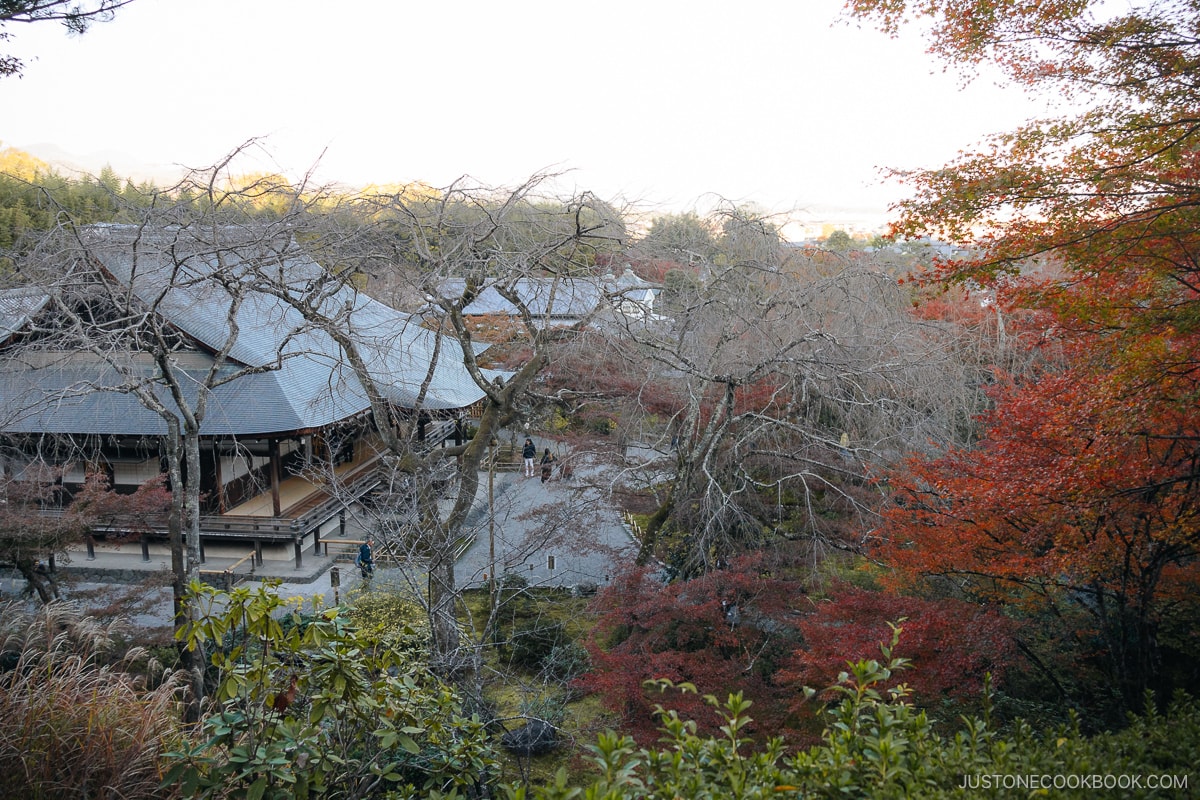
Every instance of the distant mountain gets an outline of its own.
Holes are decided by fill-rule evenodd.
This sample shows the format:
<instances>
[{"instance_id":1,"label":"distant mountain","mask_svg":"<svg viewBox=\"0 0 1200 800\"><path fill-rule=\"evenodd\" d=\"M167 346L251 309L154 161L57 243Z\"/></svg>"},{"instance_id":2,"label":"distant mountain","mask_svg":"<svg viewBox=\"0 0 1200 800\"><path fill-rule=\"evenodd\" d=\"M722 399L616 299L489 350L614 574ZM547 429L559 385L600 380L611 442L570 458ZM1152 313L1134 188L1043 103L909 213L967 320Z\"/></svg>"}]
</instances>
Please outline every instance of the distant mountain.
<instances>
[{"instance_id":1,"label":"distant mountain","mask_svg":"<svg viewBox=\"0 0 1200 800\"><path fill-rule=\"evenodd\" d=\"M96 175L107 165L122 179L129 178L137 182L150 181L160 185L169 185L175 183L185 171L177 165L148 163L128 153L112 150L105 150L82 154L70 152L53 143L37 143L28 145L15 145L14 149L21 150L48 163L64 173Z\"/></svg>"}]
</instances>

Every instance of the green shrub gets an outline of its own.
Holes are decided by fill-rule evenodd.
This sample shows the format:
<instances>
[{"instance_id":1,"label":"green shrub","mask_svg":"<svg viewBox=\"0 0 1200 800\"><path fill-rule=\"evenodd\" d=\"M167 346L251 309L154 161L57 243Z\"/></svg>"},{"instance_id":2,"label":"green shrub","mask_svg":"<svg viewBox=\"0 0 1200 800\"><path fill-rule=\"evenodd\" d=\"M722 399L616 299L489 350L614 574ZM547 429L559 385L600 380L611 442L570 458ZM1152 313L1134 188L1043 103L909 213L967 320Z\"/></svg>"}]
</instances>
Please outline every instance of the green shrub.
<instances>
[{"instance_id":1,"label":"green shrub","mask_svg":"<svg viewBox=\"0 0 1200 800\"><path fill-rule=\"evenodd\" d=\"M427 653L431 638L427 614L420 603L404 592L393 590L383 590L372 587L368 590L356 591L353 597L353 603L346 612L346 617L359 631L364 639L395 650L406 659L421 659Z\"/></svg>"},{"instance_id":2,"label":"green shrub","mask_svg":"<svg viewBox=\"0 0 1200 800\"><path fill-rule=\"evenodd\" d=\"M570 638L566 633L562 624L557 622L534 621L517 624L513 630L509 642L511 662L516 666L536 672L540 670L554 648L570 642Z\"/></svg>"},{"instance_id":3,"label":"green shrub","mask_svg":"<svg viewBox=\"0 0 1200 800\"><path fill-rule=\"evenodd\" d=\"M167 756L166 786L180 785L185 798L300 798L388 796L394 798L429 797L480 787L496 762L480 720L464 715L458 694L422 667L422 661L407 660L400 651L371 642L335 608L309 616L301 615L299 606L280 599L269 584L222 593L193 583L191 590L196 607L206 611L180 635L189 648L212 648L211 659L219 674L211 711L189 742Z\"/></svg>"},{"instance_id":4,"label":"green shrub","mask_svg":"<svg viewBox=\"0 0 1200 800\"><path fill-rule=\"evenodd\" d=\"M508 799L568 800L583 797L599 800L701 798L748 800L759 798L937 798L1042 796L1053 797L1180 797L1196 792L1195 754L1200 751L1200 708L1193 699L1179 696L1165 715L1150 711L1119 732L1086 737L1075 724L1038 736L1029 725L1019 724L1003 737L992 727L988 702L983 717L962 719L960 729L951 736L938 735L927 716L907 702L908 688L894 677L909 664L890 655L899 634L898 628L891 644L882 646L883 660L854 661L824 695L829 701L823 743L790 755L782 739L771 739L763 749L751 750L744 732L753 723L747 712L751 704L737 693L723 703L706 697L724 721L718 737L698 736L696 723L671 712L662 713L663 744L656 749L638 748L630 737L605 733L590 750L596 778L576 786L562 769L550 785L538 787L503 787ZM1178 782L1160 792L1151 782L1165 777ZM694 692L690 686L659 681L660 688Z\"/></svg>"}]
</instances>

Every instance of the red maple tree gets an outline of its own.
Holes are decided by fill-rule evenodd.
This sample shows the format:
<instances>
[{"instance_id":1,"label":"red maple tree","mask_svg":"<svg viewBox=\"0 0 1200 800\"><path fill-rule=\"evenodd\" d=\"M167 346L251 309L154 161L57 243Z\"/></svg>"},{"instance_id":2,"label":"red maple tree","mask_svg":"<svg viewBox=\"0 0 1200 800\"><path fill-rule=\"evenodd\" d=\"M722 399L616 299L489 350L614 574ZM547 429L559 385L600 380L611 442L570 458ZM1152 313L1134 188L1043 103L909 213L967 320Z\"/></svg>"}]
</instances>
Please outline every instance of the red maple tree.
<instances>
[{"instance_id":1,"label":"red maple tree","mask_svg":"<svg viewBox=\"0 0 1200 800\"><path fill-rule=\"evenodd\" d=\"M709 573L690 581L665 584L645 568L623 573L596 598L598 619L589 648L594 669L580 681L583 689L597 692L609 708L623 717L622 729L648 744L659 737L654 710L657 704L698 721L704 729L714 733L721 721L701 697L707 693L723 699L730 692L741 691L754 702L756 729L773 736L790 726L787 697L793 690L775 680L777 671L785 663L796 644L798 615L810 606L803 585L795 579L775 576L761 555L732 560L727 569ZM662 693L646 684L659 679L692 683L700 694Z\"/></svg>"},{"instance_id":2,"label":"red maple tree","mask_svg":"<svg viewBox=\"0 0 1200 800\"><path fill-rule=\"evenodd\" d=\"M798 709L804 696L798 689L804 685L818 690L833 685L849 660L880 659L880 644L890 642L892 624L903 629L893 655L911 660L912 669L896 677L913 688L913 702L928 706L947 699L957 705L978 703L986 674L999 685L1016 655L1012 635L1016 625L993 609L953 599L926 599L870 590L850 585L837 585L798 623L804 644L795 651L790 666L781 672L780 679L796 687L791 704Z\"/></svg>"},{"instance_id":3,"label":"red maple tree","mask_svg":"<svg viewBox=\"0 0 1200 800\"><path fill-rule=\"evenodd\" d=\"M1012 604L1032 604L1061 616L1084 615L1091 623L1076 632L1076 646L1101 656L1113 683L1129 705L1137 705L1145 688L1161 685L1163 657L1160 638L1195 621L1179 618L1181 598L1191 596L1200 585L1200 451L1199 374L1171 374L1168 364L1146 352L1177 353L1185 342L1123 337L1126 347L1113 353L1111 341L1090 338L1074 347L1071 366L1028 383L1009 382L997 390L997 406L987 415L980 445L931 459L916 458L892 476L893 500L878 553L904 576L931 575L950 577L970 594Z\"/></svg>"},{"instance_id":4,"label":"red maple tree","mask_svg":"<svg viewBox=\"0 0 1200 800\"><path fill-rule=\"evenodd\" d=\"M44 603L60 596L56 576L49 568L49 560L90 534L95 527L117 527L127 535L147 531L164 513L169 504L169 494L161 479L151 480L131 494L117 494L110 489L107 478L100 473L89 473L83 488L72 496L63 486L63 470L36 463L25 467L19 476L0 476L0 558L13 565Z\"/></svg>"},{"instance_id":5,"label":"red maple tree","mask_svg":"<svg viewBox=\"0 0 1200 800\"><path fill-rule=\"evenodd\" d=\"M1140 705L1142 690L1195 680L1197 549L1200 539L1200 136L1194 112L1200 104L1200 86L1192 79L1200 63L1194 3L1024 2L1020 0L851 0L848 11L894 32L911 19L924 19L934 55L969 67L989 61L1026 89L1076 101L1062 117L1034 120L964 152L946 166L902 175L916 191L898 207L897 234L938 237L970 249L931 272L936 281L996 290L1000 310L1033 312L1044 322L1041 339L1057 348L1038 371L1000 382L978 446L911 462L909 474L893 474L894 501L878 552L898 567L898 578L938 574L963 593L1031 607L1062 619L1072 641L1057 644L1101 664L1126 705Z\"/></svg>"}]
</instances>

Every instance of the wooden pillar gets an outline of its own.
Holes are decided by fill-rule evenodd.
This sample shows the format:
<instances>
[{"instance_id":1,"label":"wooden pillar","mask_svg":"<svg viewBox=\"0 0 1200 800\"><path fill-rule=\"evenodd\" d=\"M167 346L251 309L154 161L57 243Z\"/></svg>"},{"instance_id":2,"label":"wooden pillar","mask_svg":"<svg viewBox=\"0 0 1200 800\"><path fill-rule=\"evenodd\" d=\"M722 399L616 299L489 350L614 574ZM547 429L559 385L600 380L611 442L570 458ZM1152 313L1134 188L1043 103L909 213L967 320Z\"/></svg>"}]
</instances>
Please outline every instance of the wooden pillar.
<instances>
[{"instance_id":1,"label":"wooden pillar","mask_svg":"<svg viewBox=\"0 0 1200 800\"><path fill-rule=\"evenodd\" d=\"M298 569L302 568L302 537L297 537L294 540L295 568Z\"/></svg>"},{"instance_id":2,"label":"wooden pillar","mask_svg":"<svg viewBox=\"0 0 1200 800\"><path fill-rule=\"evenodd\" d=\"M214 477L216 489L218 514L224 514L227 509L223 478L222 459L220 448L220 440L214 438L213 443Z\"/></svg>"},{"instance_id":3,"label":"wooden pillar","mask_svg":"<svg viewBox=\"0 0 1200 800\"><path fill-rule=\"evenodd\" d=\"M261 540L255 538L254 543L254 550L256 566L261 567L263 564L263 553Z\"/></svg>"},{"instance_id":4,"label":"wooden pillar","mask_svg":"<svg viewBox=\"0 0 1200 800\"><path fill-rule=\"evenodd\" d=\"M280 477L281 471L279 444L279 440L272 437L269 441L269 457L270 463L269 467L271 486L273 517L281 517Z\"/></svg>"}]
</instances>

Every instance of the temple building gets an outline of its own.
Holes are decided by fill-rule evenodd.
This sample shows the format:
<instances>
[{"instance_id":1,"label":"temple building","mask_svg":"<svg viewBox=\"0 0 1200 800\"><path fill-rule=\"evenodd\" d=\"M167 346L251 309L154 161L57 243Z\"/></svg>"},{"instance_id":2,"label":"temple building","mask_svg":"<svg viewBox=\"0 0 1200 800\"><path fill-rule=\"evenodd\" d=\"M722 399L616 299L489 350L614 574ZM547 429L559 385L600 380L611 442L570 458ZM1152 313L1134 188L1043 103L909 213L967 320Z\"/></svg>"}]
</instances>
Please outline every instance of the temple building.
<instances>
[{"instance_id":1,"label":"temple building","mask_svg":"<svg viewBox=\"0 0 1200 800\"><path fill-rule=\"evenodd\" d=\"M221 232L219 246L182 228L151 231L111 224L82 230L77 250L53 279L0 291L0 470L17 479L35 463L61 468L61 495L64 505L90 472L103 471L117 492L129 492L164 472L168 424L204 407L201 428L202 548L253 545L259 558L295 558L298 568L305 552L318 549L321 538L345 523L345 509L379 483L379 424L400 427L424 448L462 440L466 418L484 394L465 368L459 344L422 326L422 319L378 303L320 265L289 237ZM389 420L374 419L366 387L340 338L353 341L358 361L386 401ZM162 545L163 530L143 538L142 552Z\"/></svg>"}]
</instances>

